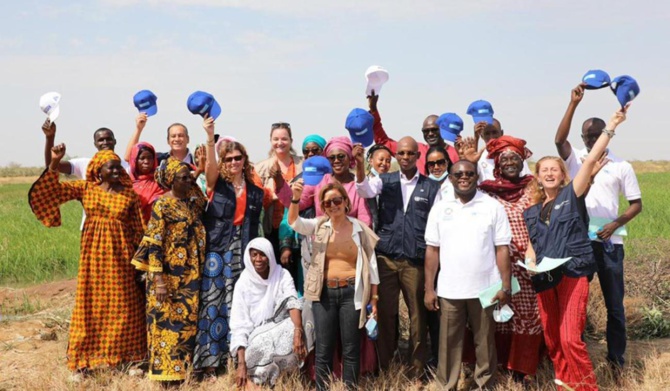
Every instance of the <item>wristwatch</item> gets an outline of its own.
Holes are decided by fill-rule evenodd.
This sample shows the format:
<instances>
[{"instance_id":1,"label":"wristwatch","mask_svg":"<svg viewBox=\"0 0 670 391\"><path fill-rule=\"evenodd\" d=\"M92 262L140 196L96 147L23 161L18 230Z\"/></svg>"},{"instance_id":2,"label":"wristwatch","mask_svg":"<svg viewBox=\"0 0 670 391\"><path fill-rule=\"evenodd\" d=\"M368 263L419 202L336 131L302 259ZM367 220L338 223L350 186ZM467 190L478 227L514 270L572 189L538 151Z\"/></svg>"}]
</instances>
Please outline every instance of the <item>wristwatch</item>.
<instances>
[{"instance_id":1,"label":"wristwatch","mask_svg":"<svg viewBox=\"0 0 670 391\"><path fill-rule=\"evenodd\" d=\"M505 293L510 296L512 295L512 290L510 289L506 289L502 288L501 290Z\"/></svg>"},{"instance_id":2,"label":"wristwatch","mask_svg":"<svg viewBox=\"0 0 670 391\"><path fill-rule=\"evenodd\" d=\"M291 203L294 204L299 204L300 200L301 199L293 200L295 199L291 199Z\"/></svg>"}]
</instances>

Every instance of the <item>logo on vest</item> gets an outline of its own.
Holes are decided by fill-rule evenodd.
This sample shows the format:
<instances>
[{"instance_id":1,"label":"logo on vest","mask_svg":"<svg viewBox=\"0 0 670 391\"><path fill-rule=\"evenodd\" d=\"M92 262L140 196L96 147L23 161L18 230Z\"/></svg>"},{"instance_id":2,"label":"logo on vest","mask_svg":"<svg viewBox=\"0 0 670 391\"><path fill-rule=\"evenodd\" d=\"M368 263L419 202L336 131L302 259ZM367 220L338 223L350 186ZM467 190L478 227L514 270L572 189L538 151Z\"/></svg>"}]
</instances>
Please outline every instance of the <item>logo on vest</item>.
<instances>
[{"instance_id":1,"label":"logo on vest","mask_svg":"<svg viewBox=\"0 0 670 391\"><path fill-rule=\"evenodd\" d=\"M555 206L554 207L555 210L559 210L562 206L569 205L570 203L570 201L568 200L566 200L564 201L559 204Z\"/></svg>"},{"instance_id":2,"label":"logo on vest","mask_svg":"<svg viewBox=\"0 0 670 391\"><path fill-rule=\"evenodd\" d=\"M427 204L428 200L428 199L423 197L417 196L415 196L414 199L415 202L426 202Z\"/></svg>"}]
</instances>

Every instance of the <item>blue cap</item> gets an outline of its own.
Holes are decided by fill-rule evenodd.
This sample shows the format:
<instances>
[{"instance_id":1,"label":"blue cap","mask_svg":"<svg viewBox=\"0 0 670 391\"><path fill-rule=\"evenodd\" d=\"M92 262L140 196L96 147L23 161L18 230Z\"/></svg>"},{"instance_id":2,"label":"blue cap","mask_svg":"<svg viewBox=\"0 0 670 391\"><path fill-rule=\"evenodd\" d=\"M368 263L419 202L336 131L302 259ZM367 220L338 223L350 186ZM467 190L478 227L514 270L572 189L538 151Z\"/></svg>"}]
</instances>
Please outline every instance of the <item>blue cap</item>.
<instances>
[{"instance_id":1,"label":"blue cap","mask_svg":"<svg viewBox=\"0 0 670 391\"><path fill-rule=\"evenodd\" d=\"M190 95L187 101L187 106L190 112L197 115L201 115L203 117L207 114L211 117L215 119L221 114L221 108L215 99L211 94L201 91L196 91Z\"/></svg>"},{"instance_id":2,"label":"blue cap","mask_svg":"<svg viewBox=\"0 0 670 391\"><path fill-rule=\"evenodd\" d=\"M590 70L582 77L582 81L587 85L583 88L591 90L603 88L610 85L610 76L604 71L595 69L597 70Z\"/></svg>"},{"instance_id":3,"label":"blue cap","mask_svg":"<svg viewBox=\"0 0 670 391\"><path fill-rule=\"evenodd\" d=\"M640 93L640 89L638 84L635 79L630 76L623 75L615 78L612 80L610 87L613 92L617 97L618 100L622 107L633 100Z\"/></svg>"},{"instance_id":4,"label":"blue cap","mask_svg":"<svg viewBox=\"0 0 670 391\"><path fill-rule=\"evenodd\" d=\"M361 144L365 147L372 145L374 136L373 130L374 122L374 117L366 110L359 108L354 108L349 114L346 119L345 128L349 131L352 142Z\"/></svg>"},{"instance_id":5,"label":"blue cap","mask_svg":"<svg viewBox=\"0 0 670 391\"><path fill-rule=\"evenodd\" d=\"M306 185L315 186L321 182L325 174L331 174L332 170L330 162L326 157L322 156L312 156L303 162L302 170L303 180Z\"/></svg>"},{"instance_id":6,"label":"blue cap","mask_svg":"<svg viewBox=\"0 0 670 391\"><path fill-rule=\"evenodd\" d=\"M463 122L460 116L454 113L445 113L438 118L436 122L440 129L440 134L442 138L446 141L454 142L463 129Z\"/></svg>"},{"instance_id":7,"label":"blue cap","mask_svg":"<svg viewBox=\"0 0 670 391\"><path fill-rule=\"evenodd\" d=\"M157 99L156 95L152 92L148 90L141 90L134 95L133 99L135 107L139 110L140 113L145 113L149 116L154 116L157 112Z\"/></svg>"},{"instance_id":8,"label":"blue cap","mask_svg":"<svg viewBox=\"0 0 670 391\"><path fill-rule=\"evenodd\" d=\"M483 100L478 100L471 103L467 110L467 114L472 116L475 123L483 121L493 125L493 117L494 111L491 104L487 101Z\"/></svg>"}]
</instances>

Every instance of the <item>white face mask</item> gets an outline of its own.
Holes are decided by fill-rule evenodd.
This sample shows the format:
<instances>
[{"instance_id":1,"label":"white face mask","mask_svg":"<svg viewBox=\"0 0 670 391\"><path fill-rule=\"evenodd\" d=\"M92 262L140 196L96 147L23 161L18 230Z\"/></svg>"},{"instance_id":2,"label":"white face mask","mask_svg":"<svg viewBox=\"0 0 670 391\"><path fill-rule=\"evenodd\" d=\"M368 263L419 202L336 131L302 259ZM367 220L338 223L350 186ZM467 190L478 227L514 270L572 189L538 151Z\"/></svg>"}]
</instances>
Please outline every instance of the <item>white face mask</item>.
<instances>
[{"instance_id":1,"label":"white face mask","mask_svg":"<svg viewBox=\"0 0 670 391\"><path fill-rule=\"evenodd\" d=\"M499 323L503 323L507 322L511 319L514 314L512 310L508 305L504 305L503 308L496 304L496 308L493 312L493 317L495 321Z\"/></svg>"},{"instance_id":2,"label":"white face mask","mask_svg":"<svg viewBox=\"0 0 670 391\"><path fill-rule=\"evenodd\" d=\"M429 178L435 181L437 181L439 182L446 178L448 175L448 171L445 171L440 177L436 177L432 174L429 175Z\"/></svg>"},{"instance_id":3,"label":"white face mask","mask_svg":"<svg viewBox=\"0 0 670 391\"><path fill-rule=\"evenodd\" d=\"M374 175L376 177L378 177L380 174L372 167L370 167L370 173Z\"/></svg>"}]
</instances>

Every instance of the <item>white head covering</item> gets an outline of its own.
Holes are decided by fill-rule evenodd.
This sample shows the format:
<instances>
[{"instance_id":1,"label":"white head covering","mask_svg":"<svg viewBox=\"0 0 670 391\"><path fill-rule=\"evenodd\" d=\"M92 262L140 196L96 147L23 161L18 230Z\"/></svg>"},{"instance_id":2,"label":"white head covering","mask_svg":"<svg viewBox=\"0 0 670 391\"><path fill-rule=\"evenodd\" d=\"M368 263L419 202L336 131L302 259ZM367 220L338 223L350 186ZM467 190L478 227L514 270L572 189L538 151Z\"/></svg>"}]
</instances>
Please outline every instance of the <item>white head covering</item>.
<instances>
[{"instance_id":1,"label":"white head covering","mask_svg":"<svg viewBox=\"0 0 670 391\"><path fill-rule=\"evenodd\" d=\"M244 293L247 303L252 305L250 312L252 320L255 326L259 325L273 315L276 300L281 281L282 267L277 264L274 253L273 247L269 240L259 237L250 241L247 246L244 253L244 262L245 268L241 275L239 280L236 285L235 289L244 289ZM250 252L251 249L255 249L264 253L267 257L269 261L269 274L267 279L263 279L255 270L251 259Z\"/></svg>"}]
</instances>

